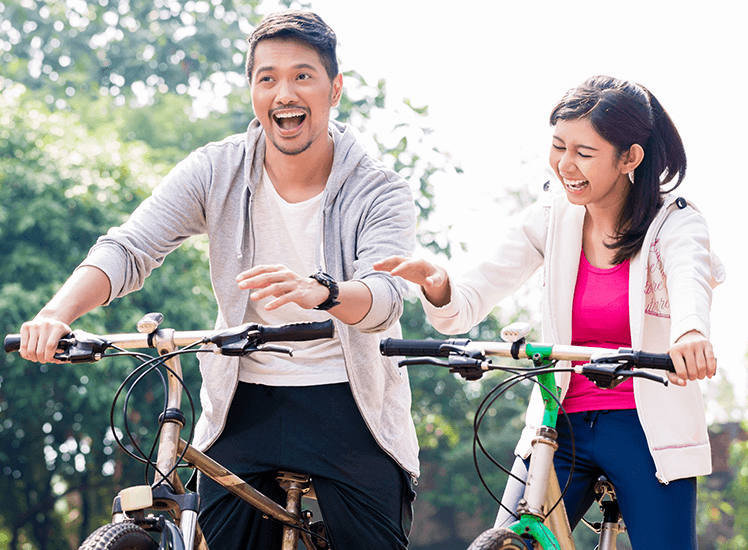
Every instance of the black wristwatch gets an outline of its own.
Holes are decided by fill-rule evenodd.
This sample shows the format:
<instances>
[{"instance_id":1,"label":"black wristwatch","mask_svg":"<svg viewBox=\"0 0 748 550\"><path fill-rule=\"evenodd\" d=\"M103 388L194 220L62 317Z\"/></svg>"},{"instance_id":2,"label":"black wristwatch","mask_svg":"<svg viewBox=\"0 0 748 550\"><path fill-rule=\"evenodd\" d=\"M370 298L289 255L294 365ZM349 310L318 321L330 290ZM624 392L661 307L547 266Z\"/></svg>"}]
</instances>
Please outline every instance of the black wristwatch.
<instances>
[{"instance_id":1,"label":"black wristwatch","mask_svg":"<svg viewBox=\"0 0 748 550\"><path fill-rule=\"evenodd\" d=\"M309 276L314 279L329 290L329 295L326 300L313 309L326 311L341 303L336 300L339 294L339 288L337 282L328 274L320 271Z\"/></svg>"}]
</instances>

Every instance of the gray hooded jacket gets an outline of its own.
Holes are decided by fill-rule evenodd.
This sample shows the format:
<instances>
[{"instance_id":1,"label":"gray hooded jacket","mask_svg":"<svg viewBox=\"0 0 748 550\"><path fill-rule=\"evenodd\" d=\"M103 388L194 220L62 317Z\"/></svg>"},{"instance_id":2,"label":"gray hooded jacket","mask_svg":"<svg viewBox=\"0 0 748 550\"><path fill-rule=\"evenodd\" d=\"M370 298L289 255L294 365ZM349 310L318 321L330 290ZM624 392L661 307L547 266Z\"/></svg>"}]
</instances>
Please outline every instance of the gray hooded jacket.
<instances>
[{"instance_id":1,"label":"gray hooded jacket","mask_svg":"<svg viewBox=\"0 0 748 550\"><path fill-rule=\"evenodd\" d=\"M415 245L415 211L407 181L366 154L347 126L331 121L328 129L334 140L334 162L323 196L323 220L318 235L323 256L317 263L339 281L359 280L368 286L373 298L371 309L357 325L349 326L333 318L340 339L351 389L364 419L377 442L412 476L418 476L418 444L410 411L411 397L407 371L379 353L379 340L385 337L400 337L399 320L407 287L403 281L372 269L373 262L391 255L410 255ZM112 289L109 301L141 288L147 275L162 263L166 255L192 235L208 234L211 279L218 305L217 329L242 325L250 293L239 289L234 277L252 266L256 245L252 222L253 195L262 175L265 152L265 134L257 120L251 121L248 131L199 148L174 168L122 226L112 229L98 240L82 265L98 266L110 278ZM197 426L194 445L201 450L207 449L221 433L238 381L238 358L207 354L201 357L202 386L200 395L203 411Z\"/></svg>"}]
</instances>

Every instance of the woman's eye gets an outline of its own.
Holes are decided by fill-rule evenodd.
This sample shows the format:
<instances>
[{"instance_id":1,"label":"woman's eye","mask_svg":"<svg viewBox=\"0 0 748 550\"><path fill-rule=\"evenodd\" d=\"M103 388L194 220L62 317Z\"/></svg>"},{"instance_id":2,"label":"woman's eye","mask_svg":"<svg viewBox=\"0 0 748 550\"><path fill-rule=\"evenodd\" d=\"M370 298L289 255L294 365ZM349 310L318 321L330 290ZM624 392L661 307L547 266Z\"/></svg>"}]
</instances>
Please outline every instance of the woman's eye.
<instances>
[{"instance_id":1,"label":"woman's eye","mask_svg":"<svg viewBox=\"0 0 748 550\"><path fill-rule=\"evenodd\" d=\"M583 158L591 158L591 155L587 155L580 152L579 151L578 155Z\"/></svg>"},{"instance_id":2,"label":"woman's eye","mask_svg":"<svg viewBox=\"0 0 748 550\"><path fill-rule=\"evenodd\" d=\"M559 151L564 151L565 149L566 148L555 144L552 144L553 148Z\"/></svg>"}]
</instances>

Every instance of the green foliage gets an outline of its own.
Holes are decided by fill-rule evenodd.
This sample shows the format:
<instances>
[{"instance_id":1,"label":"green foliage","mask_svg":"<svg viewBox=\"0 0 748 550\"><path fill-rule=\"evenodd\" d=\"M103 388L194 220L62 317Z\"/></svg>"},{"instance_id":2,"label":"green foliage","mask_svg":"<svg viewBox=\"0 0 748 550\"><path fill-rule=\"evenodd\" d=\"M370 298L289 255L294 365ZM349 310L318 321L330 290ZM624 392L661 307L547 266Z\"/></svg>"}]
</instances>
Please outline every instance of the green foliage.
<instances>
[{"instance_id":1,"label":"green foliage","mask_svg":"<svg viewBox=\"0 0 748 550\"><path fill-rule=\"evenodd\" d=\"M259 2L226 0L221 2L195 1L133 0L129 2L102 0L97 2L42 0L12 0L1 4L0 50L5 51L3 56L4 76L23 83L32 89L43 89L56 100L64 100L76 94L104 94L118 97L134 84L145 96L174 90L180 94L197 94L201 87L216 88L240 68L247 48L245 37L257 21L255 9Z\"/></svg>"},{"instance_id":2,"label":"green foliage","mask_svg":"<svg viewBox=\"0 0 748 550\"><path fill-rule=\"evenodd\" d=\"M699 488L698 509L698 529L700 533L712 533L713 548L721 550L739 550L748 548L748 441L738 441L732 441L730 448L730 466L734 475L725 488L721 490L710 488L708 483L701 483ZM741 430L744 434L748 428L748 424L744 423Z\"/></svg>"},{"instance_id":3,"label":"green foliage","mask_svg":"<svg viewBox=\"0 0 748 550\"><path fill-rule=\"evenodd\" d=\"M3 334L16 333L22 322L33 317L78 264L97 237L113 225L121 223L165 172L167 167L149 162L150 149L140 142L120 142L117 135L105 128L91 133L73 115L49 111L44 103L26 95L19 85L3 90L0 96L0 226L0 309ZM131 361L109 361L81 367L31 364L10 353L0 356L0 450L0 492L6 497L0 501L0 515L15 538L10 548L24 541L36 541L40 548L69 548L68 537L77 545L77 538L105 521L116 487L142 482L142 468L131 461L122 461L108 433L108 414L112 397L125 373L134 368ZM118 301L116 307L100 309L83 318L77 327L93 332L122 332L147 311L157 309L164 312L167 322L184 329L211 327L215 311L203 245L195 240L170 256L159 276L152 277L142 291ZM186 372L194 394L199 386L199 376L194 366ZM157 417L158 399L141 411L145 417Z\"/></svg>"}]
</instances>

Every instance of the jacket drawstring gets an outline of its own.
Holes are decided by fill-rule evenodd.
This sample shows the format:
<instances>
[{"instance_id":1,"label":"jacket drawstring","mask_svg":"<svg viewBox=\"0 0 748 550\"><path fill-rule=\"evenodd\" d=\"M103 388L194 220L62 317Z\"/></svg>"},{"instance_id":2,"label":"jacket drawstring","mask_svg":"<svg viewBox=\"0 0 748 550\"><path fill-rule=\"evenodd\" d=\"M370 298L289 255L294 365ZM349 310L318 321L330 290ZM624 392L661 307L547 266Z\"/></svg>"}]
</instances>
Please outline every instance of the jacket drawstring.
<instances>
[{"instance_id":1,"label":"jacket drawstring","mask_svg":"<svg viewBox=\"0 0 748 550\"><path fill-rule=\"evenodd\" d=\"M249 208L251 195L248 187L245 186L242 193L241 200L241 206L242 210L237 229L237 235L236 254L239 259L243 258L243 253L248 236L249 226Z\"/></svg>"}]
</instances>

